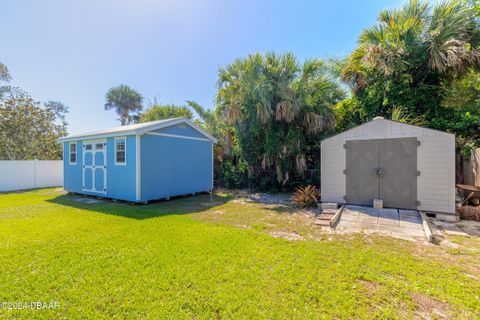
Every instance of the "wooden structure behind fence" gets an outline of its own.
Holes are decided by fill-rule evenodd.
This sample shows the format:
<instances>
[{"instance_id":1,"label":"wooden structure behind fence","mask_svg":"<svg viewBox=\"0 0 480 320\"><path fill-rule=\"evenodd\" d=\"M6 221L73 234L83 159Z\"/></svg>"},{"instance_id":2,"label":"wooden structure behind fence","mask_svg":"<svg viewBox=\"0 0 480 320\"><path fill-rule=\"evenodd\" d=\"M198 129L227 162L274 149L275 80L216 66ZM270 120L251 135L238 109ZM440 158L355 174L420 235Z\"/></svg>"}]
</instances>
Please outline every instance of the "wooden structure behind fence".
<instances>
[{"instance_id":1,"label":"wooden structure behind fence","mask_svg":"<svg viewBox=\"0 0 480 320\"><path fill-rule=\"evenodd\" d=\"M473 150L471 154L470 159L463 159L463 176L464 184L480 186L480 148L478 148Z\"/></svg>"}]
</instances>

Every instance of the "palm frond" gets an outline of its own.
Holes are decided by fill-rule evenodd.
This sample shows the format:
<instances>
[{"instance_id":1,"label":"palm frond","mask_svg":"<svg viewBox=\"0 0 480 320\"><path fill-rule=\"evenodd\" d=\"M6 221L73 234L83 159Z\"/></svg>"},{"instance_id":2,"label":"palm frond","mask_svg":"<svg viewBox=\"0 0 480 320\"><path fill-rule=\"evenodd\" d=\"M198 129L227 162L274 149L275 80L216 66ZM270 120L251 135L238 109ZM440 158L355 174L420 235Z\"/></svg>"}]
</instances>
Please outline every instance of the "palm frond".
<instances>
[{"instance_id":1,"label":"palm frond","mask_svg":"<svg viewBox=\"0 0 480 320\"><path fill-rule=\"evenodd\" d=\"M452 68L458 70L464 70L472 63L471 56L469 55L466 36L468 27L470 22L470 17L468 9L463 2L456 1L446 1L437 4L433 9L431 21L427 36L427 46L429 57L429 67L433 70L443 73Z\"/></svg>"},{"instance_id":2,"label":"palm frond","mask_svg":"<svg viewBox=\"0 0 480 320\"><path fill-rule=\"evenodd\" d=\"M262 123L266 123L271 119L273 111L272 112L271 106L267 103L257 103L256 106L256 113L257 117Z\"/></svg>"},{"instance_id":3,"label":"palm frond","mask_svg":"<svg viewBox=\"0 0 480 320\"><path fill-rule=\"evenodd\" d=\"M298 174L303 178L305 177L305 174L307 167L306 159L304 154L297 154L295 158L295 168Z\"/></svg>"},{"instance_id":4,"label":"palm frond","mask_svg":"<svg viewBox=\"0 0 480 320\"><path fill-rule=\"evenodd\" d=\"M407 113L403 108L399 106L396 106L392 108L391 116L391 120L392 120L412 125L419 126L423 126L427 124L427 122L425 116L415 116L407 114Z\"/></svg>"}]
</instances>

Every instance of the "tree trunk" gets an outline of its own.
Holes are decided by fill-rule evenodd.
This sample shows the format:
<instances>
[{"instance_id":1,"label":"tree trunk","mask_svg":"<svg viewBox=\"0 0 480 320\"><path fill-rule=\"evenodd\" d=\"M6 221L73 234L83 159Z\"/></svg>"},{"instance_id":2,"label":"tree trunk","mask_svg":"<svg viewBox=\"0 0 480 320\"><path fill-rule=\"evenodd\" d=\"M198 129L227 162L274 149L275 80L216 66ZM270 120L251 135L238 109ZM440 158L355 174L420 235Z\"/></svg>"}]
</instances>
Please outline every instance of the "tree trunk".
<instances>
[{"instance_id":1,"label":"tree trunk","mask_svg":"<svg viewBox=\"0 0 480 320\"><path fill-rule=\"evenodd\" d=\"M464 166L465 160L458 152L455 157L455 181L457 184L461 184L465 183L464 180Z\"/></svg>"}]
</instances>

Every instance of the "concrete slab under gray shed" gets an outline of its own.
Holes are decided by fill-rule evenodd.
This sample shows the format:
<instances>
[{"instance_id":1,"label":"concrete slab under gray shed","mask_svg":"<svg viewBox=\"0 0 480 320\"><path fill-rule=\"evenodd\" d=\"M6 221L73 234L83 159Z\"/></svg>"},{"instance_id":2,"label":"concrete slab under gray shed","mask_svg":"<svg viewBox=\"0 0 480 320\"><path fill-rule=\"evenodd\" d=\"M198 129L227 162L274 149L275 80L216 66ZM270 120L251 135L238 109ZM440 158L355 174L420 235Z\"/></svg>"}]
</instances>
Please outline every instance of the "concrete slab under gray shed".
<instances>
[{"instance_id":1,"label":"concrete slab under gray shed","mask_svg":"<svg viewBox=\"0 0 480 320\"><path fill-rule=\"evenodd\" d=\"M422 219L418 211L414 210L390 209L375 209L370 207L347 205L343 211L336 229L339 232L356 232L381 233L404 239L412 240L420 238L425 238L425 233L422 223Z\"/></svg>"}]
</instances>

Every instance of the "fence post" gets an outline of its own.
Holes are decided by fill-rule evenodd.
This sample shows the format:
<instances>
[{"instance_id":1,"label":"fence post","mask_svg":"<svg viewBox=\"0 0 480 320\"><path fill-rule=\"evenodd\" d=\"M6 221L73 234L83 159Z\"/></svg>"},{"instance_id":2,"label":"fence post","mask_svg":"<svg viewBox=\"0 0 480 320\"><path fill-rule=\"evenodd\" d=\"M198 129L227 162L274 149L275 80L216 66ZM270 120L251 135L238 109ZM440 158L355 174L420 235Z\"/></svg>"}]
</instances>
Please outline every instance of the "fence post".
<instances>
[{"instance_id":1,"label":"fence post","mask_svg":"<svg viewBox=\"0 0 480 320\"><path fill-rule=\"evenodd\" d=\"M480 148L477 148L473 150L472 149L471 160L473 172L473 182L472 184L476 185L480 185Z\"/></svg>"},{"instance_id":2,"label":"fence post","mask_svg":"<svg viewBox=\"0 0 480 320\"><path fill-rule=\"evenodd\" d=\"M37 188L37 159L34 159L33 163L34 181L34 188Z\"/></svg>"}]
</instances>

